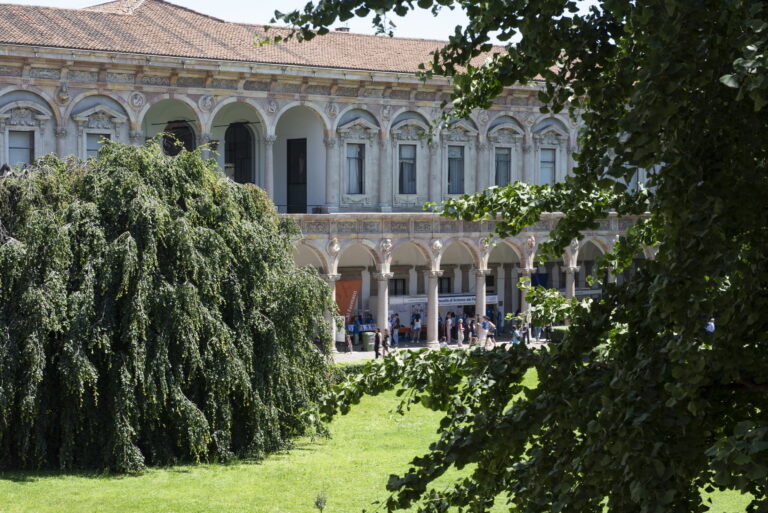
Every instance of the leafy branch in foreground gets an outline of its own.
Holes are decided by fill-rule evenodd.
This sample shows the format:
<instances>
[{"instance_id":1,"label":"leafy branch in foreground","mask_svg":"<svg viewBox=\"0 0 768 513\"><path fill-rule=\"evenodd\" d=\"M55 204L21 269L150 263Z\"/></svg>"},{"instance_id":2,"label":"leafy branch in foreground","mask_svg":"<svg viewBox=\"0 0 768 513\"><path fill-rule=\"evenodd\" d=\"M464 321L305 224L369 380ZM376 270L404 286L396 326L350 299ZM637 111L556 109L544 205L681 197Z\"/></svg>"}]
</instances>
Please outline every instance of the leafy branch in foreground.
<instances>
[{"instance_id":1,"label":"leafy branch in foreground","mask_svg":"<svg viewBox=\"0 0 768 513\"><path fill-rule=\"evenodd\" d=\"M434 55L427 72L451 77L454 90L447 117L460 118L490 107L506 87L523 83L538 88L543 113L566 111L581 127L573 174L553 187L519 184L447 200L440 209L444 216L468 220L494 220L499 237L517 233L547 212L564 213L540 253L557 258L566 246L609 215L642 217L604 261L605 269L617 274L635 259L638 269L622 284L603 283L602 298L586 307L571 307L569 330L560 346L544 353L536 366L541 384L506 410L476 410L470 386L479 369L491 368L501 351L475 354L478 364L462 364L441 383L443 352L404 363L415 368L432 365L434 385L422 394L447 407L440 441L402 480L389 481L394 493L390 510L424 498L423 511L436 511L452 503L468 511L486 511L499 493L508 496L520 513L703 512L709 508L701 490L729 488L752 496L748 512L768 512L768 265L768 164L765 45L768 40L768 6L761 0L599 0L590 4L566 0L418 0L326 0L277 17L293 25L299 38L346 17L376 12L380 24L388 11L403 14L417 8L461 8L469 18ZM427 485L449 465L466 457L478 464L469 477L441 496ZM509 395L495 398L496 406L513 401L517 367L510 366L511 377L495 376ZM637 259L644 246L658 252L654 260ZM708 334L703 328L714 317L718 329ZM387 381L412 376L406 368ZM390 372L387 362L375 371ZM502 45L491 46L495 34Z\"/></svg>"}]
</instances>

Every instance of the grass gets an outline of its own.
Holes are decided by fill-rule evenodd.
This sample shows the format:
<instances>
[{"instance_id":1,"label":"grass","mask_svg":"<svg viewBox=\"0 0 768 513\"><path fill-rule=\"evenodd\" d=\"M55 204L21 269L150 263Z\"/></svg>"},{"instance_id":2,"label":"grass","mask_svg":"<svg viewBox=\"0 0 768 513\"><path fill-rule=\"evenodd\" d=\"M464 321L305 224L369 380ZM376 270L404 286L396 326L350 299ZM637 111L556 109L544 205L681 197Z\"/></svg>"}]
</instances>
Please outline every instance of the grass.
<instances>
[{"instance_id":1,"label":"grass","mask_svg":"<svg viewBox=\"0 0 768 513\"><path fill-rule=\"evenodd\" d=\"M0 513L94 513L98 512L133 513L304 513L317 512L313 504L318 493L324 492L327 498L325 513L349 513L377 509L370 503L387 498L385 484L389 473L403 473L412 458L426 451L430 442L434 440L439 415L417 406L405 418L390 412L399 402L392 392L375 398L367 397L348 414L332 424L333 439L319 440L301 439L290 452L270 456L263 462L222 465L180 466L150 470L138 476L111 476L47 472L0 473ZM716 513L733 513L744 511L747 501L736 493L719 493L712 496ZM506 511L500 503L493 511ZM448 484L450 477L446 477L441 484Z\"/></svg>"}]
</instances>

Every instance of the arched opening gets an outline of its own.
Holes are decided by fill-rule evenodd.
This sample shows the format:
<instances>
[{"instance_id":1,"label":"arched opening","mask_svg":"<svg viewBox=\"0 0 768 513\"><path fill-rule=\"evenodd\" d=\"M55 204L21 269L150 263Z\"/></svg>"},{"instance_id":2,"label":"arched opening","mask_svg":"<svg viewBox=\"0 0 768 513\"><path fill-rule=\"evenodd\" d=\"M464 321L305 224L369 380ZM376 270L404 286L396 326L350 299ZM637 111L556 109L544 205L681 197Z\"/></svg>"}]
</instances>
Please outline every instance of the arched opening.
<instances>
[{"instance_id":1,"label":"arched opening","mask_svg":"<svg viewBox=\"0 0 768 513\"><path fill-rule=\"evenodd\" d=\"M193 151L197 146L197 127L199 126L195 112L190 106L180 100L166 99L153 104L146 113L142 121L142 129L147 139L151 138L161 133L168 134L163 136L162 143L163 152L170 156L178 155L182 150Z\"/></svg>"},{"instance_id":2,"label":"arched opening","mask_svg":"<svg viewBox=\"0 0 768 513\"><path fill-rule=\"evenodd\" d=\"M392 252L390 271L392 275L389 284L389 307L390 313L397 313L400 320L401 330L401 340L406 340L412 342L419 342L426 339L427 298L426 293L426 274L430 269L429 260L424 251L413 242L408 241L397 245Z\"/></svg>"},{"instance_id":3,"label":"arched opening","mask_svg":"<svg viewBox=\"0 0 768 513\"><path fill-rule=\"evenodd\" d=\"M492 279L487 282L487 291L488 296L497 295L497 309L501 316L501 322L497 322L497 328L501 333L506 328L503 318L508 313L516 314L520 312L522 301L522 292L519 288L519 275L518 270L521 264L518 251L507 242L501 240L491 251L488 262L488 266Z\"/></svg>"},{"instance_id":4,"label":"arched opening","mask_svg":"<svg viewBox=\"0 0 768 513\"><path fill-rule=\"evenodd\" d=\"M294 246L293 253L295 263L297 267L312 267L322 274L326 273L326 270L321 260L316 253L305 244L299 243Z\"/></svg>"},{"instance_id":5,"label":"arched opening","mask_svg":"<svg viewBox=\"0 0 768 513\"><path fill-rule=\"evenodd\" d=\"M253 160L253 139L250 132L244 123L233 123L228 126L225 133L225 173L239 183L251 183L255 182Z\"/></svg>"},{"instance_id":6,"label":"arched opening","mask_svg":"<svg viewBox=\"0 0 768 513\"><path fill-rule=\"evenodd\" d=\"M278 121L276 128L276 141L274 145L274 201L280 212L295 213L306 213L323 206L325 202L325 170L324 125L319 115L306 106L295 106L284 112Z\"/></svg>"},{"instance_id":7,"label":"arched opening","mask_svg":"<svg viewBox=\"0 0 768 513\"><path fill-rule=\"evenodd\" d=\"M263 124L257 111L249 104L242 102L233 102L223 106L214 115L211 131L212 140L218 142L218 152L214 156L226 176L239 183L249 183L264 184L259 172L261 167L258 162L261 154L260 141L261 130Z\"/></svg>"},{"instance_id":8,"label":"arched opening","mask_svg":"<svg viewBox=\"0 0 768 513\"><path fill-rule=\"evenodd\" d=\"M576 297L580 298L591 297L600 297L602 293L600 282L607 279L606 275L599 275L598 262L603 253L600 247L592 241L587 241L582 244L578 254L578 270L575 277L576 289ZM592 280L589 279L591 275ZM592 284L588 283L592 281Z\"/></svg>"},{"instance_id":9,"label":"arched opening","mask_svg":"<svg viewBox=\"0 0 768 513\"><path fill-rule=\"evenodd\" d=\"M483 312L475 312L476 292L477 279L475 275L477 264L474 256L464 242L453 240L447 242L440 261L440 268L442 272L442 276L438 278L438 293L439 299L438 303L439 325L441 319L445 319L447 315L472 317L478 314L483 315ZM490 298L486 292L486 310L491 307L495 312L497 299L495 295ZM485 277L486 288L494 278L490 275Z\"/></svg>"},{"instance_id":10,"label":"arched opening","mask_svg":"<svg viewBox=\"0 0 768 513\"><path fill-rule=\"evenodd\" d=\"M374 319L375 311L375 297L377 293L377 282L374 276L378 270L370 249L361 243L354 243L342 250L337 267L337 273L341 276L336 285L337 289L337 302L339 303L340 313L349 321L359 318L363 324L367 324Z\"/></svg>"},{"instance_id":11,"label":"arched opening","mask_svg":"<svg viewBox=\"0 0 768 513\"><path fill-rule=\"evenodd\" d=\"M164 153L169 156L177 156L182 150L193 151L196 147L195 133L190 124L184 120L176 120L167 123L163 131L165 135L163 136L162 145Z\"/></svg>"}]
</instances>

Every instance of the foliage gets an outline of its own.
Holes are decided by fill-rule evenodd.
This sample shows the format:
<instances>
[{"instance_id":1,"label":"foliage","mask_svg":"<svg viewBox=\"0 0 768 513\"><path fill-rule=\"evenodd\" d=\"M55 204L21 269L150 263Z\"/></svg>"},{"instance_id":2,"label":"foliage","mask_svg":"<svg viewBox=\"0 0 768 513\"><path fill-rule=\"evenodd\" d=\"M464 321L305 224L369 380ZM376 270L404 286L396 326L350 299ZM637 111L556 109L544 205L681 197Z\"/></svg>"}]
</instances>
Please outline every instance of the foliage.
<instances>
[{"instance_id":1,"label":"foliage","mask_svg":"<svg viewBox=\"0 0 768 513\"><path fill-rule=\"evenodd\" d=\"M256 457L285 446L289 437L307 428L298 411L311 405L324 388L322 376L326 363L311 343L317 329L329 344L321 313L332 305L328 289L315 273L294 268L291 246L297 228L280 220L262 190L226 181L198 152L183 152L176 158L164 156L157 140L139 148L108 143L95 161L45 159L23 176L0 178L0 467L7 469L34 468L107 468L117 471L136 471L148 464L170 464L179 461L226 460L234 455Z\"/></svg>"},{"instance_id":2,"label":"foliage","mask_svg":"<svg viewBox=\"0 0 768 513\"><path fill-rule=\"evenodd\" d=\"M517 233L549 211L566 213L539 252L558 257L567 244L612 210L619 215L644 215L603 262L616 275L644 248L657 248L657 258L644 262L626 284L603 283L603 297L586 308L572 306L569 329L562 345L542 355L539 390L507 409L521 366L531 363L526 353L477 355L490 366L508 362L490 412L477 394L459 384L479 363L454 362L462 379L448 370L453 358L441 353L408 362L413 368L381 366L387 374L373 387L361 384L358 389L369 392L405 379L431 365L434 372L425 396L445 410L443 439L402 478L391 480L391 510L411 502L446 465L478 463L475 478L458 484L454 492L433 499L424 511L443 511L449 503L480 512L501 492L511 494L520 512L706 512L700 489L737 489L755 497L747 511L768 511L768 273L765 256L768 252L768 181L765 47L768 6L759 0L597 0L590 8L571 0L418 0L327 0L278 17L294 25L299 40L339 19L375 12L379 29L386 31L386 13L403 14L414 8L462 8L470 18L435 55L428 72L452 76L454 91L450 117L465 117L478 108L488 108L505 86L536 80L543 112L560 113L564 108L583 124L575 171L564 182L548 187L519 183L445 201L442 214L469 221L496 220L499 236ZM326 402L326 410L345 408L360 391L344 388ZM715 316L719 327L712 336L704 335L705 322ZM640 172L647 180L637 188L627 187ZM491 47L492 34L505 46Z\"/></svg>"}]
</instances>

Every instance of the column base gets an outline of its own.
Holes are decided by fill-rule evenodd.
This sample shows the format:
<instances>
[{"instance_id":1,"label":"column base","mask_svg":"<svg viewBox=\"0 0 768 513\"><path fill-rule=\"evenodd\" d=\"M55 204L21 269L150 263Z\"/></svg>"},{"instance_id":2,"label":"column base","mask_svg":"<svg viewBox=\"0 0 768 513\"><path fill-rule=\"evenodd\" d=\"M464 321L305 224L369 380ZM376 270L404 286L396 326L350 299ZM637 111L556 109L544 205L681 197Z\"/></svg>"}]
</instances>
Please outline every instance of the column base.
<instances>
[{"instance_id":1,"label":"column base","mask_svg":"<svg viewBox=\"0 0 768 513\"><path fill-rule=\"evenodd\" d=\"M433 350L437 350L440 348L439 343L439 341L435 340L433 341L427 341L426 343L426 347L429 349Z\"/></svg>"}]
</instances>

